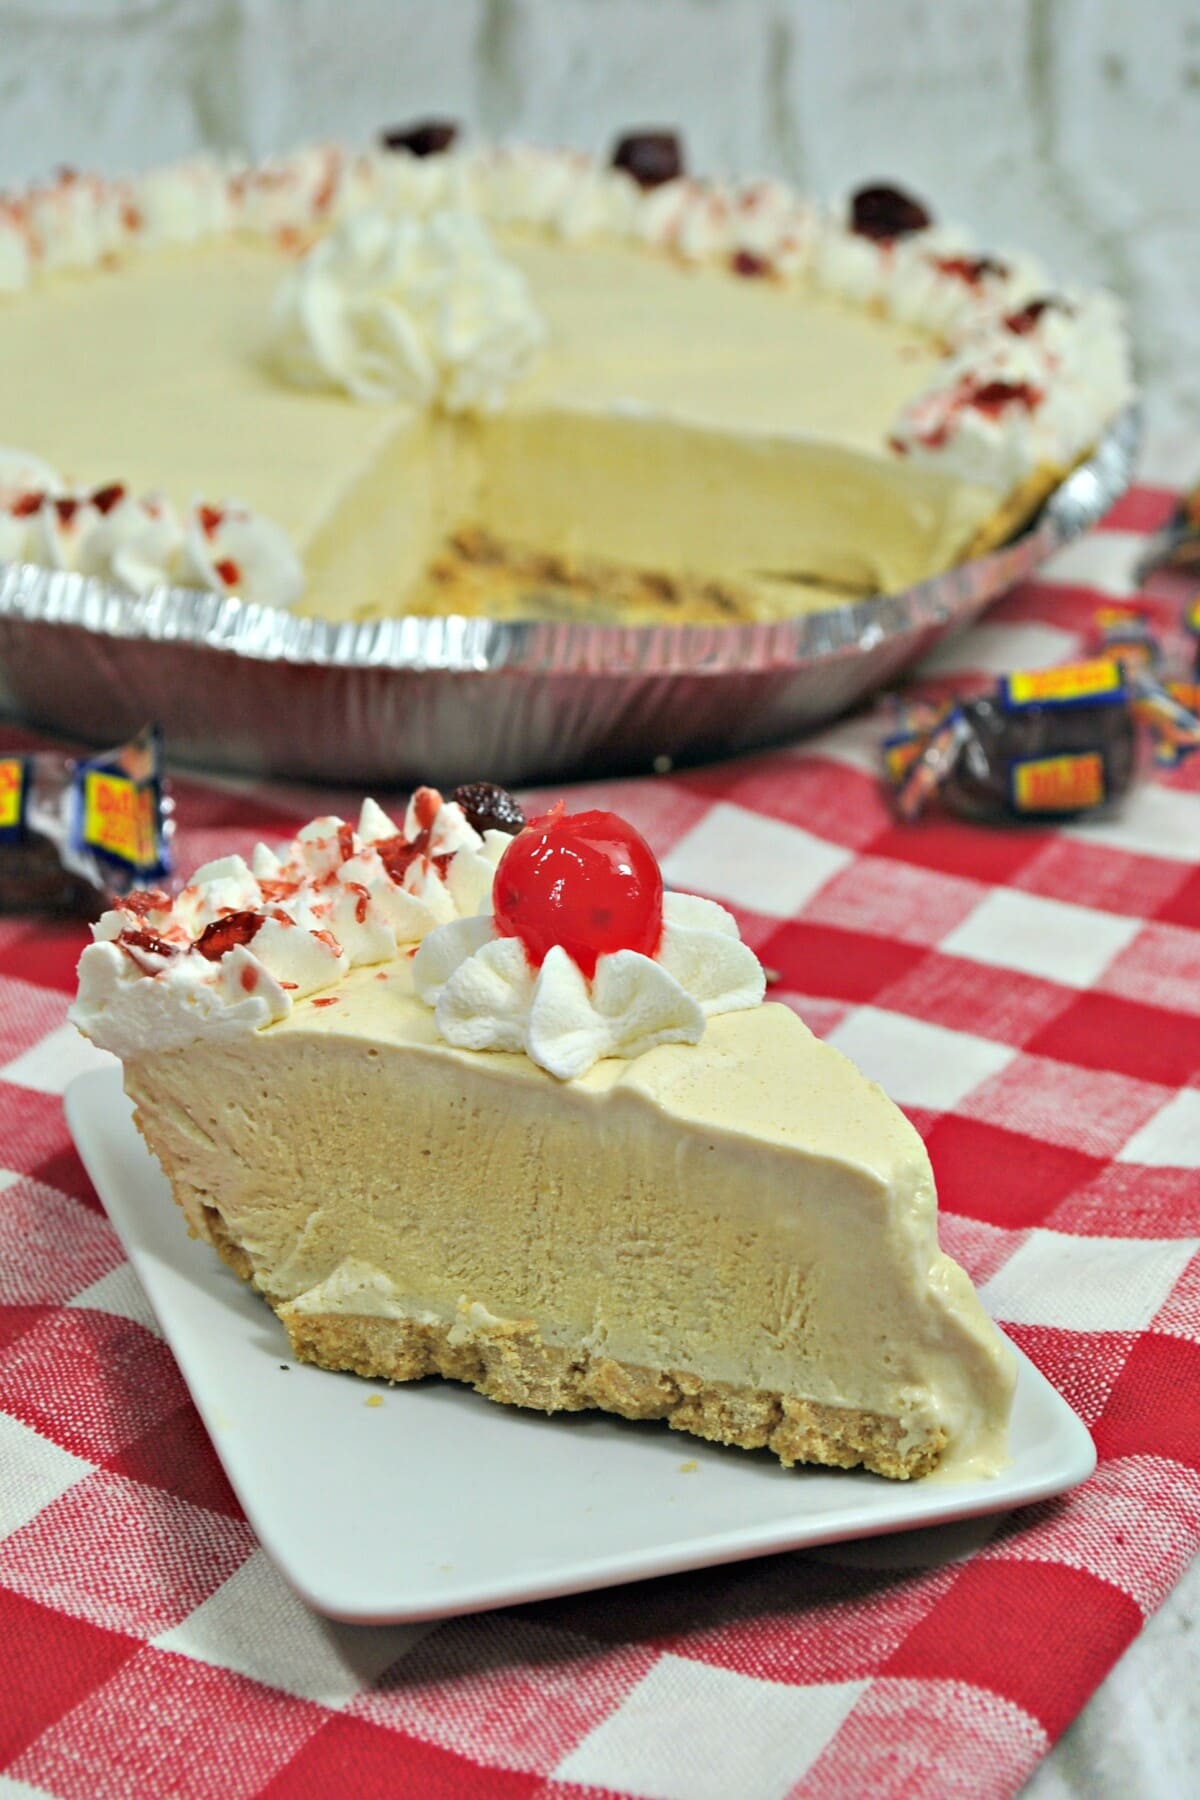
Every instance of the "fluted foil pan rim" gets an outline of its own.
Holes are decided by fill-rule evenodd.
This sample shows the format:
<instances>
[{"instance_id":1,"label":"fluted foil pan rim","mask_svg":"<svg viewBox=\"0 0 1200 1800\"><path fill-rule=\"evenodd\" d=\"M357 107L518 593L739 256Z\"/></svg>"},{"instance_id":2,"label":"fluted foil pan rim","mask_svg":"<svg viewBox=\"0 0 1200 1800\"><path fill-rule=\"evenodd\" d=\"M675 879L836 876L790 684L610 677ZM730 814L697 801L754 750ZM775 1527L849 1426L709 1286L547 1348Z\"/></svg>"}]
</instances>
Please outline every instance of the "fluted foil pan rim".
<instances>
[{"instance_id":1,"label":"fluted foil pan rim","mask_svg":"<svg viewBox=\"0 0 1200 1800\"><path fill-rule=\"evenodd\" d=\"M163 585L137 598L98 578L26 564L0 563L0 619L79 628L100 638L202 648L257 662L350 670L468 673L721 676L809 666L816 661L863 654L901 636L951 625L982 597L994 597L1101 519L1131 483L1141 427L1140 411L1133 405L1113 421L1092 451L1053 491L1032 525L1008 545L899 592L764 624L631 626L555 621L512 622L452 615L335 623L197 590Z\"/></svg>"}]
</instances>

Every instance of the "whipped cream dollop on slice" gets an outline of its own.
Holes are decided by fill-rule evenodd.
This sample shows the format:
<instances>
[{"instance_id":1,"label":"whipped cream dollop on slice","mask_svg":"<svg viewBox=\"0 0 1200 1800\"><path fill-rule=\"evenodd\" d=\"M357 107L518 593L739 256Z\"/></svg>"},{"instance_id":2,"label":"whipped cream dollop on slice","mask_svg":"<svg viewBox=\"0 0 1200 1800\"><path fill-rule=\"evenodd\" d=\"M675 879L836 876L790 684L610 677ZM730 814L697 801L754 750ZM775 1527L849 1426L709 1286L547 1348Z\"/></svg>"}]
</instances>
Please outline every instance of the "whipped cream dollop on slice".
<instances>
[{"instance_id":1,"label":"whipped cream dollop on slice","mask_svg":"<svg viewBox=\"0 0 1200 1800\"><path fill-rule=\"evenodd\" d=\"M306 255L277 291L273 311L273 362L286 380L305 388L341 388L358 400L440 407L449 412L497 411L544 339L544 327L521 272L501 256L480 220L467 210L444 209L425 219L371 211L348 217Z\"/></svg>"},{"instance_id":2,"label":"whipped cream dollop on slice","mask_svg":"<svg viewBox=\"0 0 1200 1800\"><path fill-rule=\"evenodd\" d=\"M465 1049L521 1052L560 1080L578 1078L604 1057L634 1058L662 1043L698 1043L709 1015L756 1006L764 999L765 974L753 952L741 941L735 919L716 903L696 896L665 893L661 939L653 957L627 948L599 956L590 982L563 947L553 946L536 969L519 938L498 936L491 916L459 919L426 936L412 963L415 992L434 1010L437 1030L448 1043Z\"/></svg>"},{"instance_id":3,"label":"whipped cream dollop on slice","mask_svg":"<svg viewBox=\"0 0 1200 1800\"><path fill-rule=\"evenodd\" d=\"M260 843L249 864L237 854L203 865L174 899L160 890L132 894L100 919L79 964L79 991L69 1016L88 1038L125 1059L182 1046L200 1037L232 1037L288 1016L295 1001L336 984L351 966L389 961L437 928L488 903L495 867L512 838L502 831L476 832L459 805L424 787L414 794L401 828L371 799L364 802L356 829L336 816L316 818L279 855Z\"/></svg>"}]
</instances>

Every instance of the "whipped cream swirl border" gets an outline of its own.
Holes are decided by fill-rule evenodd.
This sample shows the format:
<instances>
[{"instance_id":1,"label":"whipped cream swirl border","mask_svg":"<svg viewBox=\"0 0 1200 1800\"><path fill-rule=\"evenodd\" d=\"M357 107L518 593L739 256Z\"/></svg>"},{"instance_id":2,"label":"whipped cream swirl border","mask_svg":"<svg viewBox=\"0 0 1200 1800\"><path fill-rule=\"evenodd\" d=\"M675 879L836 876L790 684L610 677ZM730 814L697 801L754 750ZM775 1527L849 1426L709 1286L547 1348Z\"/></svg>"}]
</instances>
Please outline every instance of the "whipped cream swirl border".
<instances>
[{"instance_id":1,"label":"whipped cream swirl border","mask_svg":"<svg viewBox=\"0 0 1200 1800\"><path fill-rule=\"evenodd\" d=\"M489 905L495 867L511 839L501 831L476 832L459 806L430 788L419 788L410 801L401 828L370 798L364 801L356 829L332 814L306 824L281 856L259 843L249 864L237 854L201 866L175 898L160 890L131 895L100 919L80 960L78 994L68 1016L87 1038L125 1060L181 1047L198 1039L237 1037L289 1016L295 1001L334 986L355 966L385 963L407 953L434 929Z\"/></svg>"},{"instance_id":2,"label":"whipped cream swirl border","mask_svg":"<svg viewBox=\"0 0 1200 1800\"><path fill-rule=\"evenodd\" d=\"M195 500L182 519L164 494L136 495L119 481L87 489L70 486L43 460L14 448L0 447L0 560L73 571L104 580L139 598L161 585L177 585L222 595L235 594L248 602L280 608L292 606L304 589L304 570L287 534L276 523L233 500L214 506Z\"/></svg>"},{"instance_id":3,"label":"whipped cream swirl border","mask_svg":"<svg viewBox=\"0 0 1200 1800\"><path fill-rule=\"evenodd\" d=\"M65 170L53 180L0 196L0 292L21 290L44 271L94 266L138 248L194 242L228 231L275 239L285 248L305 249L329 223L377 210L424 220L447 208L472 212L493 226L522 225L571 243L606 238L640 243L686 263L720 263L740 277L799 283L927 330L943 342L947 356L927 388L895 420L890 440L897 454L1004 492L1037 469L1067 469L1132 397L1130 353L1121 311L1110 295L1059 290L1040 265L1026 255L981 256L968 234L939 225L880 242L852 231L846 204L818 208L773 178L730 183L680 178L644 192L628 175L585 153L523 145L466 147L431 156L326 144L311 146L255 164L199 157L136 177L110 179Z\"/></svg>"}]
</instances>

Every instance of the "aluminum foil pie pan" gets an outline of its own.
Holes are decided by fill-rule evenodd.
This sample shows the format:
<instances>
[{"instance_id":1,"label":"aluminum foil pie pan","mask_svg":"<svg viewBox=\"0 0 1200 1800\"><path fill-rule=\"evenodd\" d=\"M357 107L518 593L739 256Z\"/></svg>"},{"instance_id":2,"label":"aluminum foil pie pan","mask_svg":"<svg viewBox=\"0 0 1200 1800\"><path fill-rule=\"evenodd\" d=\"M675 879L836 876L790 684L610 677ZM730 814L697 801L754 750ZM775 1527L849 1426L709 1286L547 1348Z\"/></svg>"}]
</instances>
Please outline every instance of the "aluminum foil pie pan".
<instances>
[{"instance_id":1,"label":"aluminum foil pie pan","mask_svg":"<svg viewBox=\"0 0 1200 1800\"><path fill-rule=\"evenodd\" d=\"M604 774L714 758L792 738L831 720L884 685L1075 537L1096 524L1131 483L1140 432L1137 409L1127 411L1048 499L1033 522L1009 545L899 593L769 624L646 627L413 616L339 625L193 590L164 587L138 600L92 577L0 563L0 709L46 729L97 743L118 743L151 718L162 724L172 760L216 769L382 787L428 781L446 786L483 776L509 785Z\"/></svg>"}]
</instances>

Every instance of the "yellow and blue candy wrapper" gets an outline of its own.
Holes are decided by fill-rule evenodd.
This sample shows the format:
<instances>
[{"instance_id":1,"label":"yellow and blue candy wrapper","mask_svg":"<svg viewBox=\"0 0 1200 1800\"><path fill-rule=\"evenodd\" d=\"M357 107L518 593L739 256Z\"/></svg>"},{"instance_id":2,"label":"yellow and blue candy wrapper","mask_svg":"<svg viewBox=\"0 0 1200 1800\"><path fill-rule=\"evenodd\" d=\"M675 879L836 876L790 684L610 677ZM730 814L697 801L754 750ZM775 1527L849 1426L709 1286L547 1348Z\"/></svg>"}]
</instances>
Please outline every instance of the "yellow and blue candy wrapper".
<instances>
[{"instance_id":1,"label":"yellow and blue candy wrapper","mask_svg":"<svg viewBox=\"0 0 1200 1800\"><path fill-rule=\"evenodd\" d=\"M123 746L76 758L54 751L0 756L0 911L41 911L97 913L110 900L147 884L164 884L171 876L172 803L165 782L161 733L151 724Z\"/></svg>"},{"instance_id":2,"label":"yellow and blue candy wrapper","mask_svg":"<svg viewBox=\"0 0 1200 1800\"><path fill-rule=\"evenodd\" d=\"M1112 806L1127 791L1136 771L1139 725L1145 728L1159 763L1175 762L1200 747L1200 717L1193 706L1197 695L1160 684L1141 656L1104 655L1081 662L1007 675L987 693L952 702L939 717L907 721L905 730L893 731L884 742L885 767L901 818L916 819L935 795L955 814L984 822L1058 822Z\"/></svg>"},{"instance_id":3,"label":"yellow and blue candy wrapper","mask_svg":"<svg viewBox=\"0 0 1200 1800\"><path fill-rule=\"evenodd\" d=\"M1111 657L1124 668L1155 675L1163 663L1161 646L1152 626L1143 611L1139 607L1115 602L1098 609L1094 619L1096 646L1099 655Z\"/></svg>"}]
</instances>

